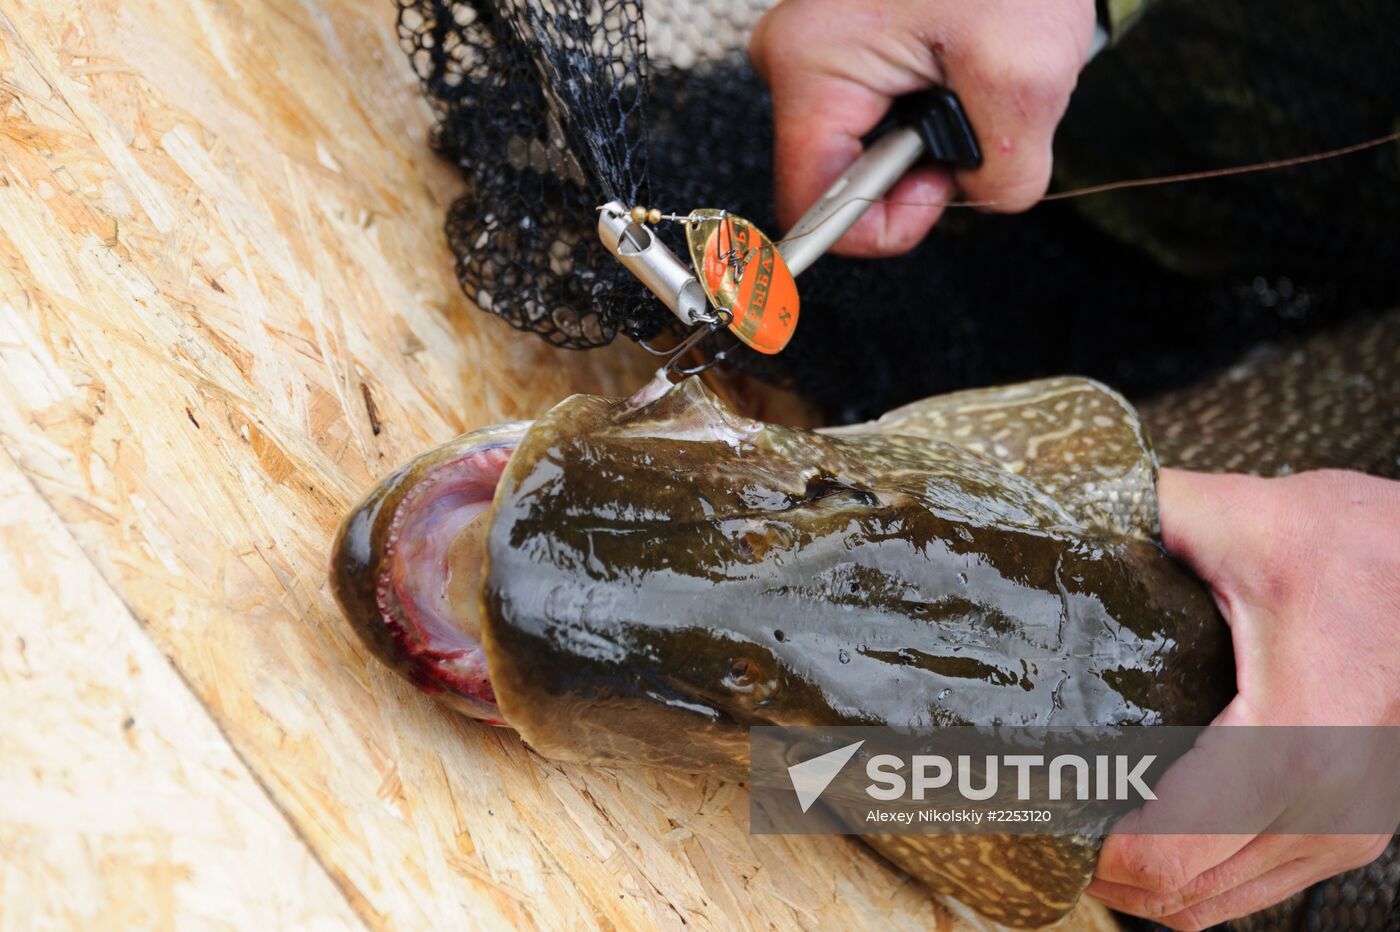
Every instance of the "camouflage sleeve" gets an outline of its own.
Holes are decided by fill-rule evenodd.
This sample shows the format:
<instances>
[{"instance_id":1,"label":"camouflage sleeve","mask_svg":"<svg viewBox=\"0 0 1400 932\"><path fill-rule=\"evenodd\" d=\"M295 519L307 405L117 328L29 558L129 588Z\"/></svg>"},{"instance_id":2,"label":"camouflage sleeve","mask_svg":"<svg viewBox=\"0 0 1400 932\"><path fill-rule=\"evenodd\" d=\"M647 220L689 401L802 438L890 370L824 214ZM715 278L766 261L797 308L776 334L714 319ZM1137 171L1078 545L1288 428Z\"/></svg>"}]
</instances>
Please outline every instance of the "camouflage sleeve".
<instances>
[{"instance_id":1,"label":"camouflage sleeve","mask_svg":"<svg viewBox=\"0 0 1400 932\"><path fill-rule=\"evenodd\" d=\"M1097 4L1100 22L1107 31L1111 40L1116 40L1128 30L1141 14L1154 0L1097 0Z\"/></svg>"}]
</instances>

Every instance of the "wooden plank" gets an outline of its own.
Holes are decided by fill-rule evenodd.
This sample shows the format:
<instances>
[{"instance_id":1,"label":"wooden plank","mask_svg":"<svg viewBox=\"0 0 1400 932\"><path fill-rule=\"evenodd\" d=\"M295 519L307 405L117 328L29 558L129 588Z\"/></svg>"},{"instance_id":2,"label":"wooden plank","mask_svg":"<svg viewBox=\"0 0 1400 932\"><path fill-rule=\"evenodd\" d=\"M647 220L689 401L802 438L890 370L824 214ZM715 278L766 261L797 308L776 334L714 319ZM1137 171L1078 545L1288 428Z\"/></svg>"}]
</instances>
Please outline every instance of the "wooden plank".
<instances>
[{"instance_id":1,"label":"wooden plank","mask_svg":"<svg viewBox=\"0 0 1400 932\"><path fill-rule=\"evenodd\" d=\"M458 181L424 147L428 114L393 38L390 7L348 0L196 0L178 5L151 0L0 0L0 441L180 674L364 921L375 927L675 927L948 926L952 919L919 889L857 845L840 840L749 837L744 792L716 781L645 771L612 772L540 761L510 735L464 722L408 689L366 655L339 618L325 585L325 554L339 516L373 479L406 457L469 427L534 414L573 390L629 391L651 363L619 348L585 355L557 353L472 309L457 290L439 226ZM1081 922L1101 926L1103 912L1086 905Z\"/></svg>"},{"instance_id":2,"label":"wooden plank","mask_svg":"<svg viewBox=\"0 0 1400 932\"><path fill-rule=\"evenodd\" d=\"M67 927L148 928L156 927L341 928L360 926L348 903L269 799L186 685L7 455L0 453L0 592L5 593L0 651L0 810L0 929Z\"/></svg>"}]
</instances>

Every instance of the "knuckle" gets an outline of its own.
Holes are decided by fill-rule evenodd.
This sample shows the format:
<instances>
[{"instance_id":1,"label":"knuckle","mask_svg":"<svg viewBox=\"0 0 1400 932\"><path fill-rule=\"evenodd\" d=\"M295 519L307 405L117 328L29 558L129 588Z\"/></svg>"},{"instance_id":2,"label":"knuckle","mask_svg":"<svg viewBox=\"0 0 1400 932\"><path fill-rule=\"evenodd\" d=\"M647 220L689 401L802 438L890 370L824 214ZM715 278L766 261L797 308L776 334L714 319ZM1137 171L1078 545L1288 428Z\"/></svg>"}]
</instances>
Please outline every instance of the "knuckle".
<instances>
[{"instance_id":1,"label":"knuckle","mask_svg":"<svg viewBox=\"0 0 1400 932\"><path fill-rule=\"evenodd\" d=\"M1023 114L1048 95L1048 77L1040 66L1035 56L1003 56L993 53L983 52L976 57L973 69L987 89L1003 98L1014 100Z\"/></svg>"},{"instance_id":2,"label":"knuckle","mask_svg":"<svg viewBox=\"0 0 1400 932\"><path fill-rule=\"evenodd\" d=\"M780 3L762 16L752 29L748 46L748 56L755 69L766 79L770 79L776 67L780 64L786 69L793 68L800 70L810 61L814 52L828 46L831 40L825 17L809 15L792 4Z\"/></svg>"},{"instance_id":3,"label":"knuckle","mask_svg":"<svg viewBox=\"0 0 1400 932\"><path fill-rule=\"evenodd\" d=\"M1165 917L1170 917L1180 913L1184 905L1183 899L1178 895L1153 894L1148 896L1141 897L1130 912L1143 918L1158 921L1163 921Z\"/></svg>"},{"instance_id":4,"label":"knuckle","mask_svg":"<svg viewBox=\"0 0 1400 932\"><path fill-rule=\"evenodd\" d=\"M1185 910L1179 914L1158 920L1160 924L1178 932L1200 932L1214 924L1203 916L1199 909L1193 907Z\"/></svg>"},{"instance_id":5,"label":"knuckle","mask_svg":"<svg viewBox=\"0 0 1400 932\"><path fill-rule=\"evenodd\" d=\"M1097 896L1103 903L1116 911L1146 919L1160 917L1174 911L1161 896L1137 888L1129 887L1119 889Z\"/></svg>"},{"instance_id":6,"label":"knuckle","mask_svg":"<svg viewBox=\"0 0 1400 932\"><path fill-rule=\"evenodd\" d=\"M1043 184L1038 185L1033 179L1028 178L1013 183L997 197L993 210L998 213L1010 214L1021 213L1033 207L1039 202L1045 191L1047 186Z\"/></svg>"},{"instance_id":7,"label":"knuckle","mask_svg":"<svg viewBox=\"0 0 1400 932\"><path fill-rule=\"evenodd\" d=\"M1334 761L1328 757L1328 748L1317 742L1305 741L1293 741L1285 750L1288 779L1297 786L1312 788L1325 781L1332 773Z\"/></svg>"},{"instance_id":8,"label":"knuckle","mask_svg":"<svg viewBox=\"0 0 1400 932\"><path fill-rule=\"evenodd\" d=\"M1042 199L1049 188L1052 176L1052 158L1048 153L1042 154L1037 153L1027 158L1019 173L1019 177L1009 193L1008 202L1009 207L1017 212L1031 208Z\"/></svg>"},{"instance_id":9,"label":"knuckle","mask_svg":"<svg viewBox=\"0 0 1400 932\"><path fill-rule=\"evenodd\" d=\"M1052 155L1048 152L1027 152L1011 154L989 154L987 162L978 172L959 172L956 177L965 195L974 201L983 202L986 209L999 213L1017 213L1030 209L1042 199L1051 184L1052 168Z\"/></svg>"},{"instance_id":10,"label":"knuckle","mask_svg":"<svg viewBox=\"0 0 1400 932\"><path fill-rule=\"evenodd\" d=\"M1008 47L1004 42L984 41L968 47L964 66L970 77L988 90L1014 100L1024 114L1031 115L1066 101L1074 82L1077 71L1054 45L1040 45L1033 48Z\"/></svg>"},{"instance_id":11,"label":"knuckle","mask_svg":"<svg viewBox=\"0 0 1400 932\"><path fill-rule=\"evenodd\" d=\"M1239 476L1221 477L1219 505L1221 518L1237 542L1235 553L1247 561L1236 581L1254 604L1282 605L1298 587L1306 582L1307 574L1298 571L1300 557L1306 559L1311 549L1308 508L1301 508L1299 499L1281 484L1284 480Z\"/></svg>"},{"instance_id":12,"label":"knuckle","mask_svg":"<svg viewBox=\"0 0 1400 932\"><path fill-rule=\"evenodd\" d=\"M1150 841L1134 843L1122 856L1121 865L1124 882L1149 893L1153 902L1165 902L1178 895L1190 878L1179 856L1166 852L1153 850Z\"/></svg>"},{"instance_id":13,"label":"knuckle","mask_svg":"<svg viewBox=\"0 0 1400 932\"><path fill-rule=\"evenodd\" d=\"M1368 865L1384 854L1390 844L1390 838L1385 836L1365 836L1351 839L1341 857L1341 871L1347 871L1363 867Z\"/></svg>"},{"instance_id":14,"label":"knuckle","mask_svg":"<svg viewBox=\"0 0 1400 932\"><path fill-rule=\"evenodd\" d=\"M1178 914L1182 911L1185 905L1185 898L1178 888L1169 892L1156 892L1143 897L1138 905L1137 914L1145 918L1157 919Z\"/></svg>"}]
</instances>

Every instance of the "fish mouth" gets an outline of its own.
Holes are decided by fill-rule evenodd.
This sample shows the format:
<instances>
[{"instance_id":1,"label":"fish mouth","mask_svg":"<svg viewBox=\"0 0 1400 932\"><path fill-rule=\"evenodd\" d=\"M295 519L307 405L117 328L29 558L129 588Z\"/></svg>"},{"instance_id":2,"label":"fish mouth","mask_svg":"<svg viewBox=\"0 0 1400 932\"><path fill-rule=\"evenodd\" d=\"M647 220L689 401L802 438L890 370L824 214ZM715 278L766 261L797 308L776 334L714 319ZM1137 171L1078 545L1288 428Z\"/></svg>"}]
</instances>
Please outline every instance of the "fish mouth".
<instances>
[{"instance_id":1,"label":"fish mouth","mask_svg":"<svg viewBox=\"0 0 1400 932\"><path fill-rule=\"evenodd\" d=\"M344 521L332 552L332 588L345 613L375 654L419 688L461 712L492 725L509 726L498 705L482 643L480 591L485 569L486 542L496 488L528 424L498 426L467 435L408 464L378 486Z\"/></svg>"}]
</instances>

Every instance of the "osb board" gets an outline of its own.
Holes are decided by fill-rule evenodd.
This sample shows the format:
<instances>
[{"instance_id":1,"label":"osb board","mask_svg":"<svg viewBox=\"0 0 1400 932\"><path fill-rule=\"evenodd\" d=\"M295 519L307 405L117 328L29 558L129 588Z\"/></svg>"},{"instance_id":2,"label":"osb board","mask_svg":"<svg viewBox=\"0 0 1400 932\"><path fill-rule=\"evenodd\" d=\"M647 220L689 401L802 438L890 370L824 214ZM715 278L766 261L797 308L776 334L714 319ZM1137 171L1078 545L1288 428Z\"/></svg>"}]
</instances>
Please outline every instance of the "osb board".
<instances>
[{"instance_id":1,"label":"osb board","mask_svg":"<svg viewBox=\"0 0 1400 932\"><path fill-rule=\"evenodd\" d=\"M0 641L0 823L0 929L36 929L49 924L116 928L173 927L175 922L204 924L237 915L256 928L341 928L357 923L344 898L221 735L204 709L7 454L0 452L0 592L5 593L4 628Z\"/></svg>"},{"instance_id":2,"label":"osb board","mask_svg":"<svg viewBox=\"0 0 1400 932\"><path fill-rule=\"evenodd\" d=\"M325 590L324 555L339 515L370 482L403 458L469 427L535 413L574 389L622 392L638 384L647 363L619 350L583 356L555 353L472 310L457 290L439 228L457 181L424 148L428 116L394 41L388 4L314 0L292 4L247 0L0 0L0 444L207 713L228 748L207 749L197 727L151 722L151 739L173 750L141 760L130 786L111 786L111 806L138 812L147 767L207 807L241 806L238 776L207 783L189 761L237 757L286 821L287 834L249 824L237 833L153 822L184 854L154 842L84 867L74 849L21 839L54 878L106 877L115 916L135 915L155 880L122 889L121 871L227 871L229 888L254 884L274 864L309 887L288 909L337 921L342 907L316 890L314 859L358 918L376 929L473 924L485 927L949 927L955 921L900 875L849 841L749 837L744 792L714 781L640 770L616 773L539 761L509 735L460 720L402 685L352 640ZM75 689L93 700L54 716L52 741L81 740L105 715L125 716L106 671L74 666ZM177 896L173 921L205 917L254 928L273 906L237 896L197 907ZM66 759L33 739L15 765L41 771ZM46 584L29 561L26 586L62 586L69 572L56 563ZM230 851L244 844L268 863L244 869ZM1084 906L1081 924L1106 925L1098 907ZM78 628L56 627L53 638L82 638Z\"/></svg>"}]
</instances>

